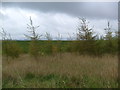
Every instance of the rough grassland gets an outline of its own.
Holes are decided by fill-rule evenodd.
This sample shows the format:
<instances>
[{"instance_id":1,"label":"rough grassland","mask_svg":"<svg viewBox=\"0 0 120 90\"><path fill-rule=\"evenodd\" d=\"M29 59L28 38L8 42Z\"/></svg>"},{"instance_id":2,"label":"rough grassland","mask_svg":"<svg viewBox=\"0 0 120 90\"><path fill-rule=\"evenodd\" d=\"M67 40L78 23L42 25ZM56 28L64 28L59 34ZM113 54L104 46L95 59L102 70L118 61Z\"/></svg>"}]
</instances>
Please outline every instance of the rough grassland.
<instances>
[{"instance_id":1,"label":"rough grassland","mask_svg":"<svg viewBox=\"0 0 120 90\"><path fill-rule=\"evenodd\" d=\"M4 56L3 58L3 67L2 71L3 75L3 82L2 84L3 88L49 88L94 88L117 88L117 76L118 60L117 56L114 56L106 55L100 58L96 57L84 56L77 55L69 53L65 53L63 54L57 54L53 56L42 56L37 60L35 60L28 55L26 54L20 56L20 58L12 60L13 59L9 59L9 61L6 61Z\"/></svg>"}]
</instances>

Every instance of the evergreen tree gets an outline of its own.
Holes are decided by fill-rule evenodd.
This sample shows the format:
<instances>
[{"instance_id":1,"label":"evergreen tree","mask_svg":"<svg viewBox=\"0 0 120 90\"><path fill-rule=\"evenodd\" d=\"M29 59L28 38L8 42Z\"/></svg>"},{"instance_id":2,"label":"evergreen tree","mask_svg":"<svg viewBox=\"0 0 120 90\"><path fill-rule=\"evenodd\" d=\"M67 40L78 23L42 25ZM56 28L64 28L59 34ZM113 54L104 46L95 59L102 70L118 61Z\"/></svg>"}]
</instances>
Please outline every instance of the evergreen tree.
<instances>
[{"instance_id":1,"label":"evergreen tree","mask_svg":"<svg viewBox=\"0 0 120 90\"><path fill-rule=\"evenodd\" d=\"M37 34L37 32L36 31L39 26L35 26L34 27L33 22L31 18L30 16L30 24L26 24L29 26L27 27L29 31L27 31L31 34L29 35L25 35L27 38L31 40L29 48L29 52L31 56L32 55L35 59L36 57L36 60L39 55L40 49L39 51L39 46L38 41L42 35Z\"/></svg>"},{"instance_id":2,"label":"evergreen tree","mask_svg":"<svg viewBox=\"0 0 120 90\"><path fill-rule=\"evenodd\" d=\"M88 24L89 22L84 18L79 18L80 24L80 26L78 26L77 40L81 41L77 43L79 44L76 46L80 48L78 48L79 53L84 54L90 54L91 55L92 53L92 56L95 52L95 39L97 35L94 35L93 30L93 28L89 28Z\"/></svg>"}]
</instances>

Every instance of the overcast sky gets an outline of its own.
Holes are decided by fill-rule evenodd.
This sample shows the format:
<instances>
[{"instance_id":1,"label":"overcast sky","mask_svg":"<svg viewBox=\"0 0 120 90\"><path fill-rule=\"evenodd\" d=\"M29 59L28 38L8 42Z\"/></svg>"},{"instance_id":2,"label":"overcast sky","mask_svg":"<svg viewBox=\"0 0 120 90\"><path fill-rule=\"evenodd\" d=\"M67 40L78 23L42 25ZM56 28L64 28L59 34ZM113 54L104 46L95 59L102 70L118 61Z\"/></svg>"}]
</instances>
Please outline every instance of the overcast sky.
<instances>
[{"instance_id":1,"label":"overcast sky","mask_svg":"<svg viewBox=\"0 0 120 90\"><path fill-rule=\"evenodd\" d=\"M29 18L31 15L33 22L33 24L36 25L40 25L40 26L37 31L40 34L45 34L46 32L50 33L53 37L55 39L58 35L59 32L61 34L63 39L67 39L69 36L70 35L74 37L74 36L77 31L77 27L79 24L78 17L84 17L90 22L88 26L92 27L94 26L93 30L96 34L100 35L104 35L104 29L107 25L107 21L110 21L111 26L114 32L118 27L117 18L118 20L118 3L116 2L30 2L32 3L28 2L24 3L20 2L14 3L16 2L3 2L2 4L2 8L0 11L0 21L2 21L1 25L7 32L11 34L13 39L26 39L24 35L24 34L28 34L27 29L27 24L29 24Z\"/></svg>"}]
</instances>

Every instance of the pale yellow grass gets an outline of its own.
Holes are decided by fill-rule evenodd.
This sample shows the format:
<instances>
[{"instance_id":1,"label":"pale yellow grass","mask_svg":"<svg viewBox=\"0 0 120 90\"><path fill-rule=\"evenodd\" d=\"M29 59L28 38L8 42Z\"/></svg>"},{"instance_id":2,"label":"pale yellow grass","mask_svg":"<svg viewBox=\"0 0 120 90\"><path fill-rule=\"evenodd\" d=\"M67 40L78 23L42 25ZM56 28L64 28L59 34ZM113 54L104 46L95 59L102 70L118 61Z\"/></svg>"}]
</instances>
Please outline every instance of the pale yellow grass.
<instances>
[{"instance_id":1,"label":"pale yellow grass","mask_svg":"<svg viewBox=\"0 0 120 90\"><path fill-rule=\"evenodd\" d=\"M63 53L65 54L50 56L43 56L38 58L40 59L36 60L35 60L28 55L21 55L20 58L13 60L9 60L9 62L4 59L6 58L3 58L3 77L10 77L8 76L15 78L20 78L24 77L27 73L34 73L36 75L45 75L50 74L67 75L69 77L79 77L77 78L84 76L82 75L87 75L92 77L102 77L106 79L116 79L117 77L118 59L117 55L115 56L106 55L101 58L95 57L85 56L77 55L69 53Z\"/></svg>"}]
</instances>

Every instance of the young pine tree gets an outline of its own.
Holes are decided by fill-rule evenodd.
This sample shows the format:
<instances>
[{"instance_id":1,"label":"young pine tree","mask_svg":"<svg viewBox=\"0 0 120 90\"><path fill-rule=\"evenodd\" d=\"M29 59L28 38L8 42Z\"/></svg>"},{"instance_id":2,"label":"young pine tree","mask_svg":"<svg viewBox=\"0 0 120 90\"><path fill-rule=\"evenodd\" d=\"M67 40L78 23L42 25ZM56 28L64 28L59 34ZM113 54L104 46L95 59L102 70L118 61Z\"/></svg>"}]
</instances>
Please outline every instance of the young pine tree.
<instances>
[{"instance_id":1,"label":"young pine tree","mask_svg":"<svg viewBox=\"0 0 120 90\"><path fill-rule=\"evenodd\" d=\"M29 26L27 28L29 33L31 34L29 35L25 35L27 38L31 40L29 47L29 51L30 55L37 59L38 55L39 57L40 48L39 50L39 45L38 41L42 35L38 35L36 32L36 31L39 26L35 26L34 27L33 22L30 16L30 24L26 24Z\"/></svg>"},{"instance_id":2,"label":"young pine tree","mask_svg":"<svg viewBox=\"0 0 120 90\"><path fill-rule=\"evenodd\" d=\"M95 46L95 41L96 35L94 35L93 30L93 28L89 28L88 24L89 22L84 18L79 18L80 24L78 27L77 40L79 41L77 47L77 51L78 49L80 53L85 54L91 54L89 55L94 54Z\"/></svg>"},{"instance_id":3,"label":"young pine tree","mask_svg":"<svg viewBox=\"0 0 120 90\"><path fill-rule=\"evenodd\" d=\"M97 35L93 35L94 33L93 32L93 28L89 28L88 24L89 22L84 18L79 18L80 23L80 27L79 25L78 27L77 40L95 40L96 36Z\"/></svg>"},{"instance_id":4,"label":"young pine tree","mask_svg":"<svg viewBox=\"0 0 120 90\"><path fill-rule=\"evenodd\" d=\"M105 46L106 53L108 53L113 54L115 51L115 44L113 39L113 35L112 28L110 26L110 22L108 20L107 25L108 26L104 29L106 33L105 37L106 43L106 48Z\"/></svg>"}]
</instances>

